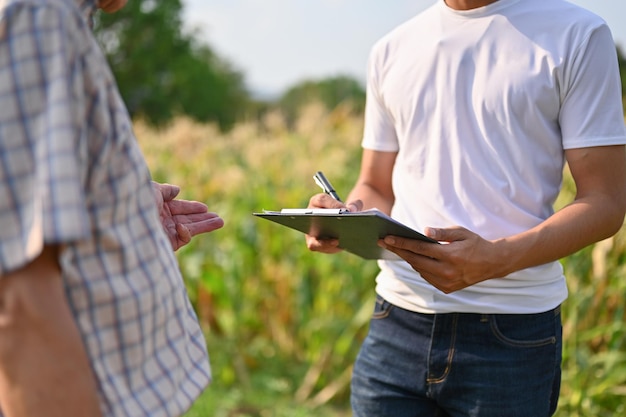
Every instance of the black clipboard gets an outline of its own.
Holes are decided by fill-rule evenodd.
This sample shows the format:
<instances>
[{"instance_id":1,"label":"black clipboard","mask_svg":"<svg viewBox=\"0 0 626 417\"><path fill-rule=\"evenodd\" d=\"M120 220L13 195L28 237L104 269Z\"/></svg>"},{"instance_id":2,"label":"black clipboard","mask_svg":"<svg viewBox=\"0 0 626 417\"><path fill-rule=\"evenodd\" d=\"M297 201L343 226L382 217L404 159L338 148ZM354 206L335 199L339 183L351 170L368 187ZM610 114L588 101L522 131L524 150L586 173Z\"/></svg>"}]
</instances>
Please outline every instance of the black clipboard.
<instances>
[{"instance_id":1,"label":"black clipboard","mask_svg":"<svg viewBox=\"0 0 626 417\"><path fill-rule=\"evenodd\" d=\"M319 238L338 238L340 248L366 259L376 259L401 260L397 255L377 245L377 240L389 235L404 237L434 243L438 242L393 219L381 211L374 209L357 212L349 212L343 209L284 209L280 211L264 211L253 215L282 225Z\"/></svg>"}]
</instances>

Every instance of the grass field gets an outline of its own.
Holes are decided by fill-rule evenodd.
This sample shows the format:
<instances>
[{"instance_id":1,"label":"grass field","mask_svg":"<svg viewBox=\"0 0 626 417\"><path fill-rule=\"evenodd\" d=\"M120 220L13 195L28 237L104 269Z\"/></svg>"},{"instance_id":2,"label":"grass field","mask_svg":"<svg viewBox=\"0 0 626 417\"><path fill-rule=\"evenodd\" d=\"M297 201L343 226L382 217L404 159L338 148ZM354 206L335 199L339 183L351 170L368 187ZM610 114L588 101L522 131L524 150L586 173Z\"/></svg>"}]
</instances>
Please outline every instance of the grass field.
<instances>
[{"instance_id":1,"label":"grass field","mask_svg":"<svg viewBox=\"0 0 626 417\"><path fill-rule=\"evenodd\" d=\"M182 198L200 199L226 220L225 228L197 239L177 253L189 292L206 331L215 381L185 417L307 417L312 416L339 417L349 416L348 391L351 366L366 329L371 308L376 264L349 254L331 256L311 253L305 248L302 235L252 216L252 211L306 206L309 197L319 191L312 178L313 172L323 169L341 195L348 192L358 173L362 120L343 107L330 113L312 105L294 126L287 127L279 114L269 114L264 120L241 124L225 135L213 127L180 120L165 129L155 130L138 123L135 129L156 179L183 186ZM564 328L564 375L558 417L610 417L626 415L626 280L624 271L626 248L623 232L614 238L597 244L563 260L571 296L563 306ZM574 187L566 174L565 187L557 206L572 198Z\"/></svg>"}]
</instances>

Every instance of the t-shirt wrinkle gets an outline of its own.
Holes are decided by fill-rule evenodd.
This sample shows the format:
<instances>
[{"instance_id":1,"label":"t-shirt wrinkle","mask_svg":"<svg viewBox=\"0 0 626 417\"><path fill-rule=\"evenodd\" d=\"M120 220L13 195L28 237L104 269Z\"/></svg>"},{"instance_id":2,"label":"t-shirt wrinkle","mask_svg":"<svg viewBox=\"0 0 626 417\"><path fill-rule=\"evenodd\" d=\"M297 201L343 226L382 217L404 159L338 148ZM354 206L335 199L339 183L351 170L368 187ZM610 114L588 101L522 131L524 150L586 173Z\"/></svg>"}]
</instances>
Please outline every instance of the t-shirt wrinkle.
<instances>
[{"instance_id":1,"label":"t-shirt wrinkle","mask_svg":"<svg viewBox=\"0 0 626 417\"><path fill-rule=\"evenodd\" d=\"M553 204L560 191L566 149L624 144L626 140L619 78L607 62L617 59L609 28L602 19L568 2L559 0L500 0L485 7L467 12L450 10L442 0L381 38L370 52L364 132L362 146L367 149L399 152L392 178L395 200L391 216L419 231L427 227L464 227L488 239L498 239L520 233L537 225L553 213ZM381 271L377 279L377 291L390 302L410 310L425 312L536 313L554 308L566 298L567 290L561 264L556 262L516 272L503 279L485 281L453 294L442 294L424 280L405 262L380 261ZM530 293L534 303L527 303Z\"/></svg>"}]
</instances>

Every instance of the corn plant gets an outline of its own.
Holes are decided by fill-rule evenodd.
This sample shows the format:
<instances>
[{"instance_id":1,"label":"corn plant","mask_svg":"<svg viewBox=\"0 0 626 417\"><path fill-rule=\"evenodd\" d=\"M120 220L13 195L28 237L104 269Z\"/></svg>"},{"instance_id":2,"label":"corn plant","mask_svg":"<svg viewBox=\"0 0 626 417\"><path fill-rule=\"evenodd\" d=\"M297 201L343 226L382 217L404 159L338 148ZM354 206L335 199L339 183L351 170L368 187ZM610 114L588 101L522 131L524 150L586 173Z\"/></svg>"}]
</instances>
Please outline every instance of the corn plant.
<instances>
[{"instance_id":1,"label":"corn plant","mask_svg":"<svg viewBox=\"0 0 626 417\"><path fill-rule=\"evenodd\" d=\"M242 122L226 134L216 128L182 119L159 131L137 121L135 130L156 179L182 186L181 198L201 200L225 219L225 228L197 238L177 253L191 298L206 332L214 376L214 382L185 417L256 416L349 416L348 392L351 367L365 332L372 307L376 264L347 253L327 255L307 251L302 234L252 216L257 210L307 206L309 197L319 191L311 176L319 169L325 172L341 195L345 195L355 181L360 160L361 119L342 106L329 113L320 106L310 106L294 126L287 127L281 113L270 113L261 120ZM625 236L621 234L585 249L563 260L571 295L564 305L564 352L562 393L557 417L596 417L626 415L626 283L624 267L626 252ZM556 206L569 202L575 190L570 177L565 171L564 190Z\"/></svg>"}]
</instances>

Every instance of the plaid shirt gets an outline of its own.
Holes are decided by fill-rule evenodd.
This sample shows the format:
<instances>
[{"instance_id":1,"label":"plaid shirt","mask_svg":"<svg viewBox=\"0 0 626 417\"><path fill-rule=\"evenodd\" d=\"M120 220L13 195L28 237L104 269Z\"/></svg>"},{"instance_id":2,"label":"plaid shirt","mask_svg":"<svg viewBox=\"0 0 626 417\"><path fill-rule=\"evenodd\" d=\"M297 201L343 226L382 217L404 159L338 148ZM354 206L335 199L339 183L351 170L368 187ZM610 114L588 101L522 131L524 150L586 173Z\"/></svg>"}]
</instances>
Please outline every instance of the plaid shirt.
<instances>
[{"instance_id":1,"label":"plaid shirt","mask_svg":"<svg viewBox=\"0 0 626 417\"><path fill-rule=\"evenodd\" d=\"M205 341L188 298L173 251L161 225L150 183L150 175L132 131L131 122L106 61L91 32L88 22L97 0L0 0L0 276L32 261L40 252L44 244L58 244L61 249L60 261L67 296L97 377L103 411L106 416L176 416L183 413L209 382L210 374Z\"/></svg>"}]
</instances>

